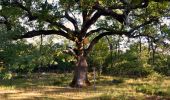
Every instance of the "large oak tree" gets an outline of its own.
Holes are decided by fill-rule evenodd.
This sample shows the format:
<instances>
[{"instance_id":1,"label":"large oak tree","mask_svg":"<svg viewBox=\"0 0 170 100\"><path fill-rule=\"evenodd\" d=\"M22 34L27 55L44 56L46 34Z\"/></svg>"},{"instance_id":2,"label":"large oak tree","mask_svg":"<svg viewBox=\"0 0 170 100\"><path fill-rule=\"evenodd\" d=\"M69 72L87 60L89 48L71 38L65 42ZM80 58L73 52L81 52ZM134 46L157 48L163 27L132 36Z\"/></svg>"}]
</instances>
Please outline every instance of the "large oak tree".
<instances>
[{"instance_id":1,"label":"large oak tree","mask_svg":"<svg viewBox=\"0 0 170 100\"><path fill-rule=\"evenodd\" d=\"M72 51L71 49L64 51L69 54L75 57L77 61L75 65L75 70L73 79L70 85L73 87L81 87L90 85L87 75L88 65L86 59L89 53L97 42L103 37L109 35L124 35L130 38L140 37L141 36L145 36L155 40L156 33L152 34L142 31L150 27L156 28L159 32L161 28L161 21L162 17L168 15L169 10L168 8L169 4L168 0L1 0L0 20L0 24L5 25L8 32L12 34L12 39L17 40L17 39L30 38L41 35L60 35L74 42L76 47L72 47ZM92 34L94 38L91 40L87 40Z\"/></svg>"}]
</instances>

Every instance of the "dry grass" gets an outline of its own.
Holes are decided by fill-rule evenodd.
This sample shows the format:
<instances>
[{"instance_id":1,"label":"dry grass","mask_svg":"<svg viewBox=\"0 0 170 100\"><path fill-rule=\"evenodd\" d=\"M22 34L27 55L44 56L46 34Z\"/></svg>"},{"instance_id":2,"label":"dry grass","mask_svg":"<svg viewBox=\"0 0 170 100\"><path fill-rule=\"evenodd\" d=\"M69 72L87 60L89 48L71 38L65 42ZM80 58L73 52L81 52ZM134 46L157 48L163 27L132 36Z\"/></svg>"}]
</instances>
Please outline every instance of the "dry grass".
<instances>
[{"instance_id":1,"label":"dry grass","mask_svg":"<svg viewBox=\"0 0 170 100\"><path fill-rule=\"evenodd\" d=\"M136 79L130 78L123 78L117 77L103 76L97 77L96 85L96 89L92 86L91 86L87 88L77 89L68 87L68 84L71 80L71 74L63 74L48 73L44 74L33 74L28 76L20 77L14 77L13 79L9 80L1 80L0 83L0 100L62 100L73 99L100 100L107 100L111 99L116 100L144 100L149 99L147 100L163 99L167 100L170 99L169 94L170 96L170 77L164 77L160 79L159 78L159 77L155 78L151 77L147 78L140 78ZM159 86L165 94L166 95L162 95L148 94L143 92L137 91L135 90L138 88L144 85L153 86ZM112 81L113 79L119 81L114 81L114 84ZM92 80L92 77L89 78ZM118 80L123 80L121 81Z\"/></svg>"}]
</instances>

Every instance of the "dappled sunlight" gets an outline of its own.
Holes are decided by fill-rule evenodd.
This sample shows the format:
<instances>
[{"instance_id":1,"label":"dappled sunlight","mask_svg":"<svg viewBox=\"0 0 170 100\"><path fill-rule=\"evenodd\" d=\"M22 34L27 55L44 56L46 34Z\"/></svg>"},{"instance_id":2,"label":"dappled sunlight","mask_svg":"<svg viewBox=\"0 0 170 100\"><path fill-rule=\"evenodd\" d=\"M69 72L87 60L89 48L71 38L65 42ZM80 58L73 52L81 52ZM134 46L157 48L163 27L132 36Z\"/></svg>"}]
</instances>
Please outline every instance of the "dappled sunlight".
<instances>
[{"instance_id":1,"label":"dappled sunlight","mask_svg":"<svg viewBox=\"0 0 170 100\"><path fill-rule=\"evenodd\" d=\"M1 100L24 100L22 99L31 100L44 100L48 99L53 100L60 99L64 100L71 99L86 99L88 100L103 99L103 98L107 100L109 98L131 100L131 99L135 100L138 98L144 98L142 99L149 98L161 98L161 96L156 97L152 97L152 95L149 95L139 91L136 91L136 89L142 86L151 86L149 85L157 86L157 85L156 81L152 80L148 81L148 78L136 78L138 79L130 78L115 77L107 76L100 76L96 77L96 87L95 89L93 85L86 88L72 88L68 86L62 85L64 84L68 84L70 81L72 76L69 73L68 75L49 73L44 74L46 75L40 75L37 78L37 74L33 74L26 79L24 78L18 78L12 79L13 81L9 80L5 80L0 82L0 96ZM164 92L168 91L168 88L170 88L170 78L166 76L159 87L163 89L163 93ZM92 76L89 76L90 79L93 80ZM68 76L65 80L64 76ZM57 82L60 84L52 84ZM166 96L164 97L168 98L170 97ZM7 84L5 83L10 83L11 84Z\"/></svg>"},{"instance_id":2,"label":"dappled sunlight","mask_svg":"<svg viewBox=\"0 0 170 100\"><path fill-rule=\"evenodd\" d=\"M43 95L42 94L31 91L29 92L23 92L14 94L10 94L8 97L8 99L28 99L38 97L43 97Z\"/></svg>"}]
</instances>

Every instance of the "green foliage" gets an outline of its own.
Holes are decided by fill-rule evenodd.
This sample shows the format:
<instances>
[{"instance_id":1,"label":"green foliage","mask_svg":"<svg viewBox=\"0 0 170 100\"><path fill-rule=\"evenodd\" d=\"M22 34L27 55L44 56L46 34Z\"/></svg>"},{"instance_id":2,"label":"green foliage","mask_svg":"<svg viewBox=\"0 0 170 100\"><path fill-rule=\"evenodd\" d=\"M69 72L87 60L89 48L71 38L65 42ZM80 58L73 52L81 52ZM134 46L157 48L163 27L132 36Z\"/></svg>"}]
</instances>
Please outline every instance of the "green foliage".
<instances>
[{"instance_id":1,"label":"green foliage","mask_svg":"<svg viewBox=\"0 0 170 100\"><path fill-rule=\"evenodd\" d=\"M7 80L11 79L13 76L11 72L6 72L6 70L2 70L4 71L0 71L0 79Z\"/></svg>"},{"instance_id":2,"label":"green foliage","mask_svg":"<svg viewBox=\"0 0 170 100\"><path fill-rule=\"evenodd\" d=\"M61 55L55 57L54 59L56 63L57 67L57 70L60 72L71 72L74 68L74 60L72 60L73 58L65 54L61 54ZM68 58L70 57L71 59Z\"/></svg>"},{"instance_id":3,"label":"green foliage","mask_svg":"<svg viewBox=\"0 0 170 100\"><path fill-rule=\"evenodd\" d=\"M99 71L101 67L104 67L104 62L106 58L109 54L109 50L108 45L105 39L104 38L100 40L95 46L92 51L89 55L88 59L89 61L89 65L91 68L94 67L96 67Z\"/></svg>"},{"instance_id":4,"label":"green foliage","mask_svg":"<svg viewBox=\"0 0 170 100\"><path fill-rule=\"evenodd\" d=\"M1 61L3 64L3 66L1 66L1 70L3 68L7 71L9 70L13 72L23 73L27 73L32 72L36 69L40 69L42 67L47 67L50 65L57 64L58 68L59 69L63 71L65 70L69 70L69 71L73 69L71 61L75 60L73 58L73 57L66 55L62 54L63 46L55 46L52 40L52 38L47 38L47 42L43 42L42 46L40 42L41 41L35 41L35 43L33 44L28 44L27 41L23 40L13 41L10 39L14 33L13 34L9 31L10 32L5 32L5 30L2 30L4 28L2 28L0 33L1 37L0 38L1 43L0 44L0 55ZM5 73L1 75L1 76L5 76ZM57 59L59 60L56 60Z\"/></svg>"},{"instance_id":5,"label":"green foliage","mask_svg":"<svg viewBox=\"0 0 170 100\"><path fill-rule=\"evenodd\" d=\"M30 54L31 52L30 53L31 48L30 46L25 44L21 42L19 42L17 43L8 45L4 50L3 54L4 58L5 67L10 70L15 70L17 69L23 72L24 70L24 72L28 72L32 71L33 67L34 65L35 67L35 63L30 62L33 61L33 58L36 57Z\"/></svg>"},{"instance_id":6,"label":"green foliage","mask_svg":"<svg viewBox=\"0 0 170 100\"><path fill-rule=\"evenodd\" d=\"M170 31L167 25L163 25L162 28L162 32L163 32L168 35L169 38L170 36Z\"/></svg>"},{"instance_id":7,"label":"green foliage","mask_svg":"<svg viewBox=\"0 0 170 100\"><path fill-rule=\"evenodd\" d=\"M37 47L31 44L26 44L26 41L22 40L23 41L15 41L15 42L9 39L4 38L6 37L1 37L3 38L0 38L3 43L0 44L1 46L1 52L0 54L2 58L3 65L6 70L16 71L18 72L25 73L32 72L34 69L35 68L39 66L39 65L44 66L45 66L52 63L53 61L53 52L56 50L54 50L50 47L50 43L49 45L43 45L42 48L41 53L40 51Z\"/></svg>"},{"instance_id":8,"label":"green foliage","mask_svg":"<svg viewBox=\"0 0 170 100\"><path fill-rule=\"evenodd\" d=\"M3 77L2 75L3 79L11 79L12 77L12 73L5 73Z\"/></svg>"},{"instance_id":9,"label":"green foliage","mask_svg":"<svg viewBox=\"0 0 170 100\"><path fill-rule=\"evenodd\" d=\"M141 76L146 76L152 72L153 71L151 67L148 63L149 56L148 56L146 48L144 51L143 49L141 53L138 53L137 48L136 50L136 45L132 45L134 46L131 46L130 50L129 50L124 53L120 55L119 54L119 58L114 60L113 64L113 68L112 66L108 67L107 72L112 73L113 75L130 76L134 77Z\"/></svg>"},{"instance_id":10,"label":"green foliage","mask_svg":"<svg viewBox=\"0 0 170 100\"><path fill-rule=\"evenodd\" d=\"M169 55L167 58L167 55L163 55L165 54L161 55L163 54L159 54L155 55L155 64L153 66L155 71L159 72L161 74L166 75L170 75L170 67L169 64L170 66L169 61Z\"/></svg>"}]
</instances>

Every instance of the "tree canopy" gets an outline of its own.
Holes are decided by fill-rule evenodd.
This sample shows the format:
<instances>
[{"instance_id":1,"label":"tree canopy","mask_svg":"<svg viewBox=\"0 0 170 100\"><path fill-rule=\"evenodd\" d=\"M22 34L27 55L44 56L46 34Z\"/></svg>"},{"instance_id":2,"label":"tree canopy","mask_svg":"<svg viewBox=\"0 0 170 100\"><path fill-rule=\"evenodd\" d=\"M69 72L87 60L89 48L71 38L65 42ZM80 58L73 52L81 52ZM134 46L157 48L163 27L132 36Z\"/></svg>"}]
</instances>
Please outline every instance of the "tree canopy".
<instances>
[{"instance_id":1,"label":"tree canopy","mask_svg":"<svg viewBox=\"0 0 170 100\"><path fill-rule=\"evenodd\" d=\"M133 37L144 36L154 37L155 33L150 33L140 32L140 30L146 30L149 26L154 28L161 27L156 29L158 30L162 27L160 25L162 17L168 16L169 10L168 8L169 4L166 0L162 1L154 0L136 0L138 1L130 0L129 1L123 0L97 0L99 1L93 0L86 1L84 0L55 0L51 3L48 2L48 0L2 0L1 4L2 8L0 13L1 17L1 24L5 24L8 30L15 31L15 34L13 33L15 39L29 38L43 34L44 35L49 35L54 34L63 36L77 43L82 41L86 38L92 34L99 33L91 42L87 49L90 50L97 41L104 36L109 35L125 35L129 37Z\"/></svg>"}]
</instances>

